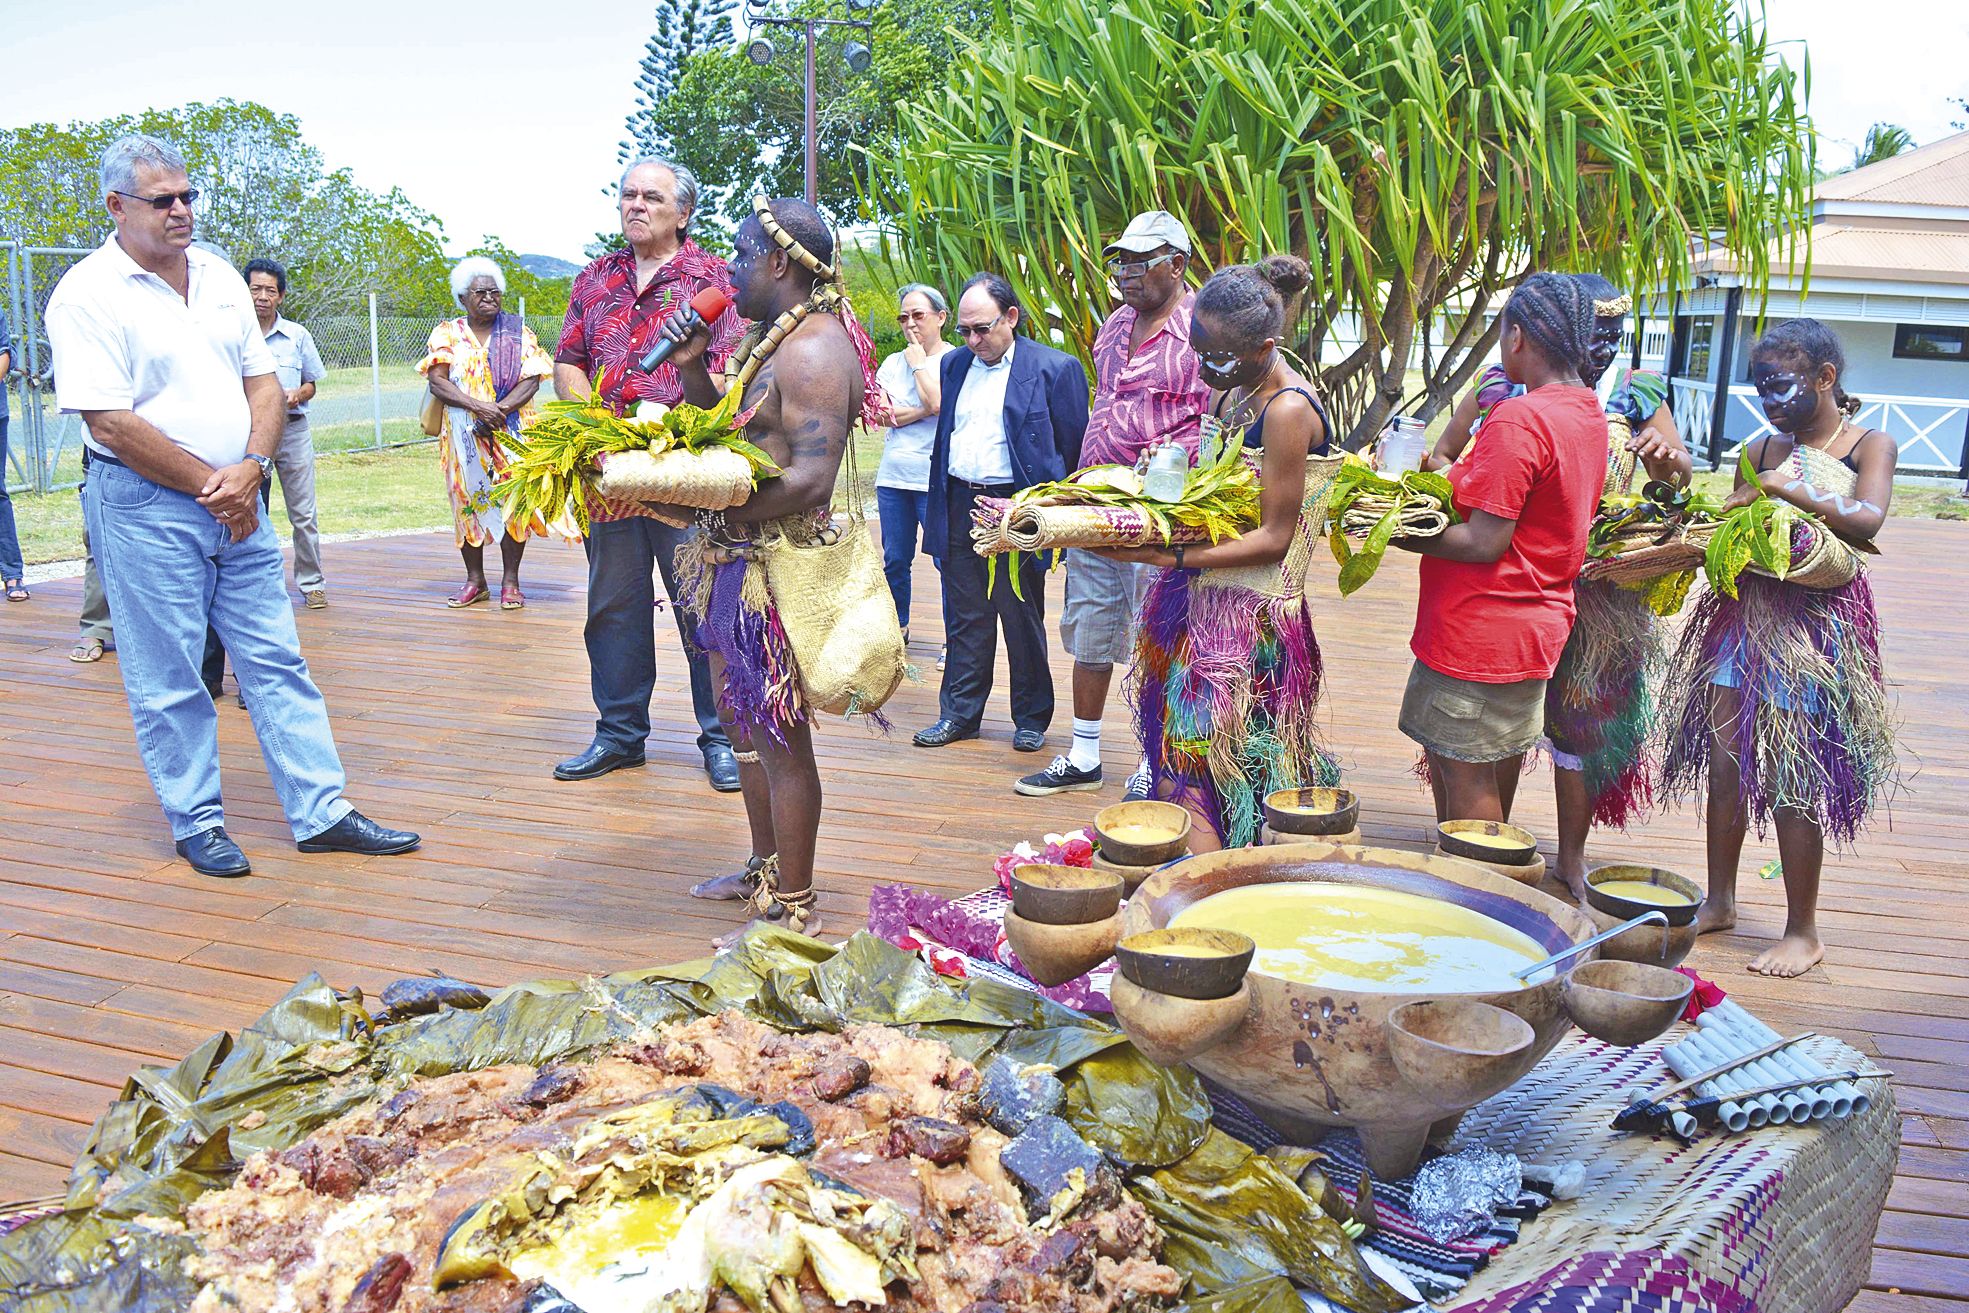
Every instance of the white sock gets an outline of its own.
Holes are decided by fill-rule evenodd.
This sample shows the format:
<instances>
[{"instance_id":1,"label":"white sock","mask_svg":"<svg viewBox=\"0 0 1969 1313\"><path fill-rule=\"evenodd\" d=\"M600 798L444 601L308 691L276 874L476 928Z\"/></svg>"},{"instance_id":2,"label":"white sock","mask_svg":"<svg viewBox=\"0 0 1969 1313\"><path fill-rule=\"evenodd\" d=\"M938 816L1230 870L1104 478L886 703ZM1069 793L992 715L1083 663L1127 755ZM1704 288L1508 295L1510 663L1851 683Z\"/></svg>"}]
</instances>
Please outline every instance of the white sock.
<instances>
[{"instance_id":1,"label":"white sock","mask_svg":"<svg viewBox=\"0 0 1969 1313\"><path fill-rule=\"evenodd\" d=\"M1085 720L1075 717L1073 721L1073 742L1067 760L1076 770L1091 771L1100 765L1102 723L1099 719Z\"/></svg>"}]
</instances>

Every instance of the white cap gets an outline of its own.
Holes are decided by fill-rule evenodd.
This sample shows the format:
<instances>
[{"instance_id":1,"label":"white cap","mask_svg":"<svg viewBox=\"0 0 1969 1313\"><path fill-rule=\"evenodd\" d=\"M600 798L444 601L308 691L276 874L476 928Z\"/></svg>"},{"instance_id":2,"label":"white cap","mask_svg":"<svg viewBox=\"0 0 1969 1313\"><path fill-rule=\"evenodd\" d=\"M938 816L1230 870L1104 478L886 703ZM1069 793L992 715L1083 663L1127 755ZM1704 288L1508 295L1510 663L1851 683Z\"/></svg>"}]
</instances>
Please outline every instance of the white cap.
<instances>
[{"instance_id":1,"label":"white cap","mask_svg":"<svg viewBox=\"0 0 1969 1313\"><path fill-rule=\"evenodd\" d=\"M1117 252L1146 253L1166 245L1187 255L1192 251L1191 241L1182 223L1168 211L1156 210L1141 213L1131 220L1122 234L1104 248L1107 255Z\"/></svg>"}]
</instances>

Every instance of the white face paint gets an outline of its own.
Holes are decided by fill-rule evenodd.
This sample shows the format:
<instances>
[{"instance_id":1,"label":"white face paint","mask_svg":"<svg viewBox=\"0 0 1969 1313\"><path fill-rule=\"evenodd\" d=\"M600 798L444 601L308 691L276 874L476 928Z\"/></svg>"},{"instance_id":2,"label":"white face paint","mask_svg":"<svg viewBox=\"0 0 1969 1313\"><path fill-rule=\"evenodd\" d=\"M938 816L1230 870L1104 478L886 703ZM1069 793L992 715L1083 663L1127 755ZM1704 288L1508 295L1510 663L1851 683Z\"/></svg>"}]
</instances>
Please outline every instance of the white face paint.
<instances>
[{"instance_id":1,"label":"white face paint","mask_svg":"<svg viewBox=\"0 0 1969 1313\"><path fill-rule=\"evenodd\" d=\"M1816 504L1830 506L1843 515L1853 515L1865 509L1884 515L1883 509L1867 501L1849 499L1841 495L1821 490L1801 479L1793 479L1784 485L1786 491L1800 493Z\"/></svg>"}]
</instances>

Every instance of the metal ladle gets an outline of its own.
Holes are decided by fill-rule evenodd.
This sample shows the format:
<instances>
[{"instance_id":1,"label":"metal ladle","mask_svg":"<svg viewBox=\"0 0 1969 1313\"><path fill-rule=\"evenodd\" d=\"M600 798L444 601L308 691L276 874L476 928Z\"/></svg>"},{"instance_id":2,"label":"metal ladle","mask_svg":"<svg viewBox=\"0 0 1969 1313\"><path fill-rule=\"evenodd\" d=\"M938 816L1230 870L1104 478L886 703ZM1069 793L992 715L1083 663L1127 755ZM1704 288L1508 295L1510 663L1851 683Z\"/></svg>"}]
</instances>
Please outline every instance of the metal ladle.
<instances>
[{"instance_id":1,"label":"metal ladle","mask_svg":"<svg viewBox=\"0 0 1969 1313\"><path fill-rule=\"evenodd\" d=\"M1667 927L1668 923L1666 913L1657 909L1648 911L1534 964L1513 973L1516 978L1529 983L1531 977L1569 958L1576 956L1633 928L1652 923Z\"/></svg>"}]
</instances>

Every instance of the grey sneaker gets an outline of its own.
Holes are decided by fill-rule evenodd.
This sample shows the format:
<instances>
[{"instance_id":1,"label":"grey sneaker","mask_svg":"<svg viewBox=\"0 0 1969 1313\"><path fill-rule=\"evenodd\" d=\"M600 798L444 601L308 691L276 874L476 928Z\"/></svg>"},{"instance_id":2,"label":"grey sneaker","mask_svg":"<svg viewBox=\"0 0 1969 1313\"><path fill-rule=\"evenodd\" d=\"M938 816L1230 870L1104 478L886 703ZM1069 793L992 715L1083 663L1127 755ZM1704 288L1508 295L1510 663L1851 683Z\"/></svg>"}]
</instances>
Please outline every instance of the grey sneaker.
<instances>
[{"instance_id":1,"label":"grey sneaker","mask_svg":"<svg viewBox=\"0 0 1969 1313\"><path fill-rule=\"evenodd\" d=\"M1024 796L1044 796L1071 791L1098 791L1102 786L1102 770L1098 765L1087 772L1074 767L1067 756L1062 755L1055 758L1045 769L1020 779L1014 785L1015 792Z\"/></svg>"},{"instance_id":2,"label":"grey sneaker","mask_svg":"<svg viewBox=\"0 0 1969 1313\"><path fill-rule=\"evenodd\" d=\"M304 591L303 596L304 603L307 609L325 609L328 605L324 588Z\"/></svg>"},{"instance_id":3,"label":"grey sneaker","mask_svg":"<svg viewBox=\"0 0 1969 1313\"><path fill-rule=\"evenodd\" d=\"M1148 764L1144 761L1125 781L1123 801L1141 801L1150 799L1152 786L1152 776Z\"/></svg>"}]
</instances>

